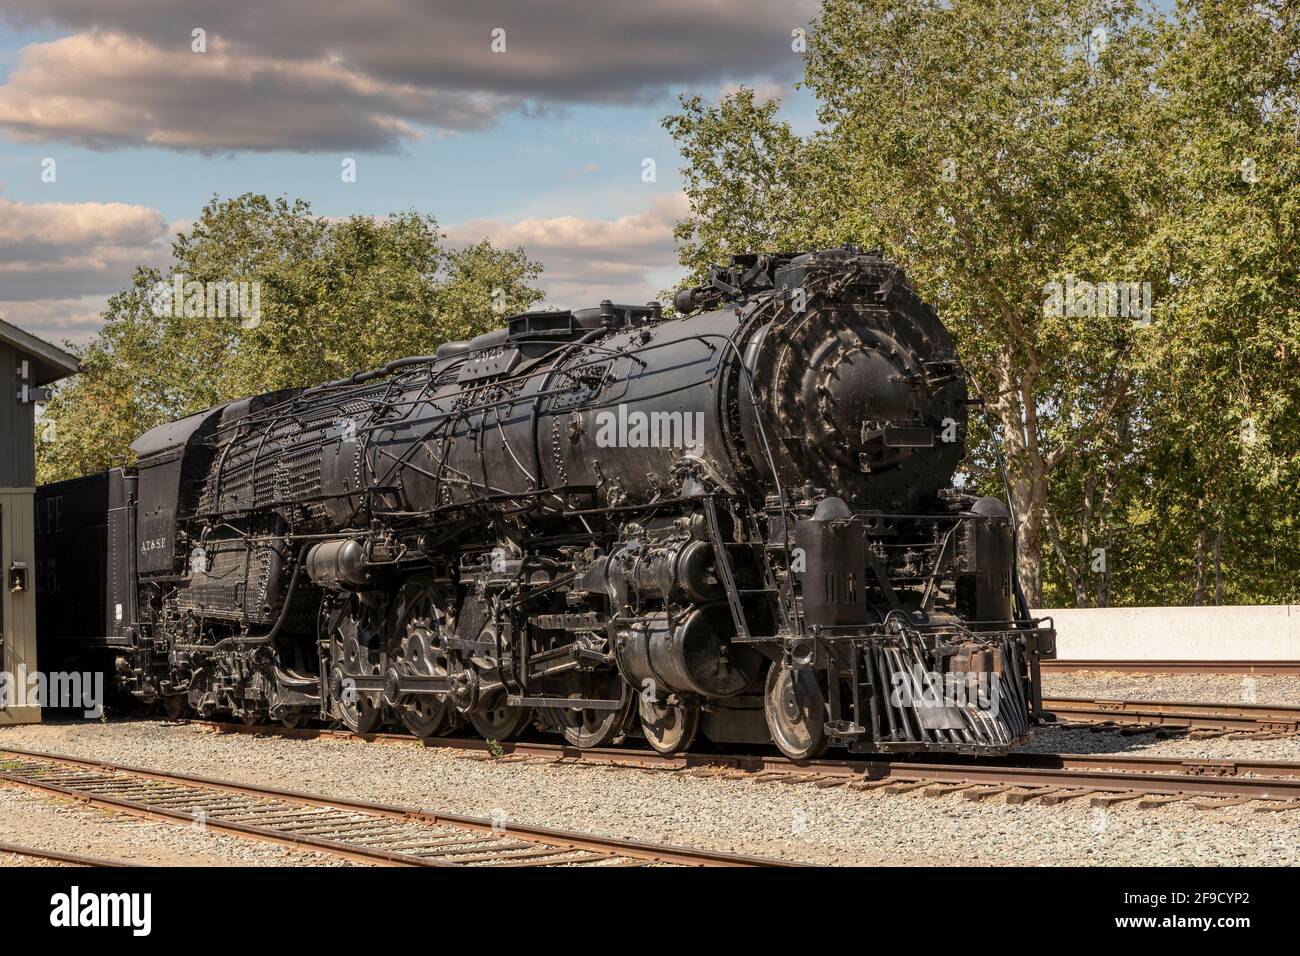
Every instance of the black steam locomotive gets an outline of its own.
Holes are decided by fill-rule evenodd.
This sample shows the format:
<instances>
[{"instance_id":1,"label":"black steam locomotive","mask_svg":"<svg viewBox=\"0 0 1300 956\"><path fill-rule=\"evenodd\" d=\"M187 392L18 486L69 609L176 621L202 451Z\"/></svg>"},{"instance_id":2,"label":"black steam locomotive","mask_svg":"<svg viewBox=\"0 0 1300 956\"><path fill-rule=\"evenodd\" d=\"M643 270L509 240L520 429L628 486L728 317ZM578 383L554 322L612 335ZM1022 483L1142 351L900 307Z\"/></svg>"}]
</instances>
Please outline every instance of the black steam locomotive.
<instances>
[{"instance_id":1,"label":"black steam locomotive","mask_svg":"<svg viewBox=\"0 0 1300 956\"><path fill-rule=\"evenodd\" d=\"M953 488L971 404L951 337L898 268L873 254L850 248L796 255L740 255L676 301L677 318L653 304L517 314L501 329L344 380L235 401L149 431L134 444L137 467L41 490L46 554L58 551L52 514L77 512L63 498L94 488L107 551L100 570L87 572L105 610L102 646L114 656L121 686L170 714L231 715L250 721L336 720L359 733L396 721L418 736L445 735L467 722L486 739L508 740L534 725L587 748L639 734L661 752L684 749L700 733L719 743L774 743L791 758L813 757L834 742L856 752L918 751L1003 752L1023 741L1041 710L1038 658L1052 651L1054 631L1031 618L1014 582L1012 525L1004 504Z\"/></svg>"}]
</instances>

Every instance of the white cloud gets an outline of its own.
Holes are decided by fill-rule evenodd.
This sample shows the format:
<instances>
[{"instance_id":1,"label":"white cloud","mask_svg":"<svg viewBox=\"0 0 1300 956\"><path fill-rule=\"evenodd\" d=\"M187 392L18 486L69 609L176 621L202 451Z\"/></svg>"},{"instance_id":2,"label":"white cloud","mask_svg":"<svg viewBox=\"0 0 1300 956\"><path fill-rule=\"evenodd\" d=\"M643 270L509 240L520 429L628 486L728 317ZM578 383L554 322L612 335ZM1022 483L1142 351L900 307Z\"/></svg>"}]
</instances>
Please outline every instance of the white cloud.
<instances>
[{"instance_id":1,"label":"white cloud","mask_svg":"<svg viewBox=\"0 0 1300 956\"><path fill-rule=\"evenodd\" d=\"M83 340L98 327L98 314L109 295L127 286L137 265L163 265L170 256L170 233L160 211L148 207L118 203L26 203L0 198L0 316L38 335L58 342L64 339Z\"/></svg>"},{"instance_id":2,"label":"white cloud","mask_svg":"<svg viewBox=\"0 0 1300 956\"><path fill-rule=\"evenodd\" d=\"M142 0L114 5L90 0L5 0L0 15L22 28L69 33L59 39L24 47L0 93L0 127L30 139L69 140L102 148L130 144L196 151L391 149L432 129L439 136L483 128L512 109L536 114L561 103L650 103L671 91L742 80L765 89L802 71L802 58L790 49L790 30L807 24L818 8L816 0L652 0L593 4L588 0L505 0L490 4L467 4L460 0L387 0L382 5L256 0ZM207 53L191 51L191 31L198 25L207 31ZM506 51L492 52L492 33L505 29Z\"/></svg>"},{"instance_id":3,"label":"white cloud","mask_svg":"<svg viewBox=\"0 0 1300 956\"><path fill-rule=\"evenodd\" d=\"M733 96L743 88L747 88L753 91L755 103L762 104L774 99L781 99L788 93L792 93L793 89L788 90L779 83L773 82L739 83L735 82L726 82L720 88L719 99Z\"/></svg>"},{"instance_id":4,"label":"white cloud","mask_svg":"<svg viewBox=\"0 0 1300 956\"><path fill-rule=\"evenodd\" d=\"M205 54L155 47L146 41L118 34L91 33L28 46L0 91L0 124L19 140L68 139L88 146L147 145L194 151L386 149L422 134L412 123L469 130L487 125L505 105L502 98L486 94L441 93L404 84L387 83L345 68L337 60L287 61L235 54L217 37Z\"/></svg>"},{"instance_id":5,"label":"white cloud","mask_svg":"<svg viewBox=\"0 0 1300 956\"><path fill-rule=\"evenodd\" d=\"M567 216L547 218L533 217L512 221L493 219L472 220L445 229L451 241L468 245L486 238L498 247L522 246L528 255L546 267L539 284L547 291L547 304L577 308L598 304L603 299L638 304L652 300L679 280L684 271L677 264L672 231L675 223L690 211L684 193L654 196L645 211L608 220Z\"/></svg>"},{"instance_id":6,"label":"white cloud","mask_svg":"<svg viewBox=\"0 0 1300 956\"><path fill-rule=\"evenodd\" d=\"M107 295L63 299L50 299L24 302L0 301L0 318L53 344L60 345L66 342L84 344L96 334L102 325L102 313L107 303Z\"/></svg>"}]
</instances>

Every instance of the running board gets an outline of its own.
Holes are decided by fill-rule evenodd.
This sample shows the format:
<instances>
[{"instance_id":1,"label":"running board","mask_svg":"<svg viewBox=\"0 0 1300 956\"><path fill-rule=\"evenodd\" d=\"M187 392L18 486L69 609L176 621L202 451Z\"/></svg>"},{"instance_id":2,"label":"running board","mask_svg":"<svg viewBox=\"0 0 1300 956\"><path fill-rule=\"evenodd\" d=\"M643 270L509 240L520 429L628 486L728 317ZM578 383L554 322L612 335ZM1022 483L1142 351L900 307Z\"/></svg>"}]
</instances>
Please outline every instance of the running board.
<instances>
[{"instance_id":1,"label":"running board","mask_svg":"<svg viewBox=\"0 0 1300 956\"><path fill-rule=\"evenodd\" d=\"M536 707L562 709L615 711L620 709L625 703L621 700L565 698L551 697L530 697L519 695L507 695L507 705L515 707Z\"/></svg>"}]
</instances>

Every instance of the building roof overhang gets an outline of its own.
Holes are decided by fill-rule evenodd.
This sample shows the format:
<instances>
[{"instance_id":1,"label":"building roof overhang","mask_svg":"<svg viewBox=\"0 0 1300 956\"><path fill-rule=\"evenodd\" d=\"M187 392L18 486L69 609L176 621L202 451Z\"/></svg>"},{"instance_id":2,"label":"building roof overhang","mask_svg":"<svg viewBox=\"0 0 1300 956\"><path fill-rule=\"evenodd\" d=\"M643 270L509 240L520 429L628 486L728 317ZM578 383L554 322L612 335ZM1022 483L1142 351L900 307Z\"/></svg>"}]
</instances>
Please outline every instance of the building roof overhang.
<instances>
[{"instance_id":1,"label":"building roof overhang","mask_svg":"<svg viewBox=\"0 0 1300 956\"><path fill-rule=\"evenodd\" d=\"M0 342L13 348L32 362L31 385L42 386L81 372L81 365L75 356L7 322L0 320Z\"/></svg>"}]
</instances>

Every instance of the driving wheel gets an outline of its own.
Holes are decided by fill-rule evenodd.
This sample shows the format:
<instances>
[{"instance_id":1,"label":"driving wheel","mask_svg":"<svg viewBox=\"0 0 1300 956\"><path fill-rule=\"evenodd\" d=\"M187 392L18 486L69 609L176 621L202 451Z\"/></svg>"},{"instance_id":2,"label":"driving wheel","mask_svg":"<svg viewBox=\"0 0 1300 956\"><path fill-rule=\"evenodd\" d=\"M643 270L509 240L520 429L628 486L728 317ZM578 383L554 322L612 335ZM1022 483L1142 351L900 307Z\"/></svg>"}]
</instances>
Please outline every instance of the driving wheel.
<instances>
[{"instance_id":1,"label":"driving wheel","mask_svg":"<svg viewBox=\"0 0 1300 956\"><path fill-rule=\"evenodd\" d=\"M404 677L431 678L445 681L448 676L448 660L444 640L451 633L447 616L438 603L439 593L431 577L421 574L403 583L393 607L391 632L398 642L393 650L390 671L397 682ZM454 711L444 697L425 693L404 695L394 705L398 718L407 731L420 739L445 734L454 724Z\"/></svg>"},{"instance_id":2,"label":"driving wheel","mask_svg":"<svg viewBox=\"0 0 1300 956\"><path fill-rule=\"evenodd\" d=\"M344 607L331 615L331 655L334 665L330 675L329 690L342 723L354 734L369 734L377 731L383 723L383 710L378 691L362 691L356 685L353 675L378 676L382 673L383 655L378 641L379 635L369 620L373 615L353 595Z\"/></svg>"}]
</instances>

